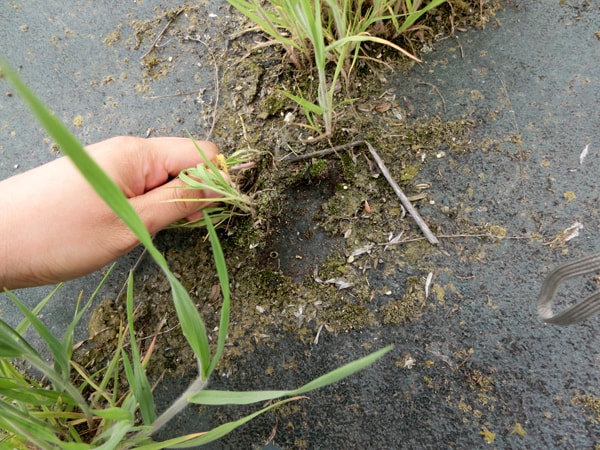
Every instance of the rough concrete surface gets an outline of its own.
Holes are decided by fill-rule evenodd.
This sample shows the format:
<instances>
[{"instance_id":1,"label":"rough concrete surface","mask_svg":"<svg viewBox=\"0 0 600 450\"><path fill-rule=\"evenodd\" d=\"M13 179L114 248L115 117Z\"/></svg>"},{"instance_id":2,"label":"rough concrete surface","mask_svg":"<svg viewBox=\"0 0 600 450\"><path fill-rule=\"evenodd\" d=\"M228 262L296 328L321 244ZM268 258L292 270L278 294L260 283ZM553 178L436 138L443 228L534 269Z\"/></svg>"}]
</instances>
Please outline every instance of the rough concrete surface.
<instances>
[{"instance_id":1,"label":"rough concrete surface","mask_svg":"<svg viewBox=\"0 0 600 450\"><path fill-rule=\"evenodd\" d=\"M309 346L293 340L281 340L248 356L234 377L215 381L215 385L225 389L278 388L297 386L356 357L387 344L396 344L393 353L358 375L312 394L279 422L275 416L265 416L220 441L210 448L261 448L277 425L274 444L282 448L405 448L410 449L473 448L523 449L528 448L585 449L600 445L600 412L584 405L586 399L600 400L599 318L566 329L542 324L536 316L534 302L545 275L555 266L570 259L600 251L597 179L600 160L600 5L594 1L513 1L482 31L457 32L457 39L442 40L409 77L388 76L388 90L416 114L477 121L473 139L483 145L471 153L457 154L434 148L416 182L430 183L431 202L419 212L444 235L462 234L464 223L502 227L508 237L499 241L470 238L443 238L439 248L427 255L436 283L447 294L417 320L403 325L385 325L337 335L323 333L317 345ZM85 143L120 133L142 135L152 126L164 134L181 131L174 119L194 114L195 106L180 98L149 102L130 91L132 83L118 80L123 71L134 77L140 50L107 47L102 41L125 18L149 18L161 2L66 2L10 2L0 5L0 53L21 70L21 77L68 123L81 114L84 124L75 130ZM6 177L54 158L42 132L16 96L0 96L0 176ZM408 276L426 279L427 274L409 266L384 277L385 267L370 272L370 283L376 287L387 286L395 294L404 292ZM168 429L169 434L197 429L200 420L196 408L190 408ZM576 221L584 225L578 236L559 249L547 244ZM65 285L65 298L75 299L79 289L92 289L100 274ZM599 284L590 279L562 292L573 300ZM295 360L295 370L277 371L277 378L265 378L264 367L288 364ZM46 312L54 318L67 317L73 301L65 301ZM225 410L220 416L207 413L201 419L215 426L222 417L236 417L238 411ZM33 304L46 290L21 291ZM175 383L158 388L160 397L183 387ZM115 81L103 84L96 74L115 73ZM129 58L131 68L108 67ZM10 310L6 296L0 296L3 313ZM588 156L580 163L580 153L588 144ZM120 267L127 270L131 260L124 260Z\"/></svg>"}]
</instances>

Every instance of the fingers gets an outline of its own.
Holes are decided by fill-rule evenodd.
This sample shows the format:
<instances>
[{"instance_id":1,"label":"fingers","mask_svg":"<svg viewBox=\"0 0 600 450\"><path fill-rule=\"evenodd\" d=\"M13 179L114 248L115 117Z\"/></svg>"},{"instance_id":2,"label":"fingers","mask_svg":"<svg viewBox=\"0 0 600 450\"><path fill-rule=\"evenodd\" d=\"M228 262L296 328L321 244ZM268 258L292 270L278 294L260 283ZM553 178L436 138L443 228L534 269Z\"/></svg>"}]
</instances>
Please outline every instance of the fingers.
<instances>
[{"instance_id":1,"label":"fingers","mask_svg":"<svg viewBox=\"0 0 600 450\"><path fill-rule=\"evenodd\" d=\"M218 201L219 195L213 191L207 190L189 189L185 188L185 184L179 179L175 179L140 196L135 197L130 200L132 204L142 219L150 234L154 234L169 225L179 220L192 216L200 210L211 204L211 199Z\"/></svg>"},{"instance_id":2,"label":"fingers","mask_svg":"<svg viewBox=\"0 0 600 450\"><path fill-rule=\"evenodd\" d=\"M143 153L146 159L146 189L151 189L164 183L166 179L175 177L183 170L195 166L204 162L201 151L208 160L213 160L219 151L216 145L207 141L196 141L186 138L177 138L165 137L163 138L151 138L144 141L145 150Z\"/></svg>"},{"instance_id":3,"label":"fingers","mask_svg":"<svg viewBox=\"0 0 600 450\"><path fill-rule=\"evenodd\" d=\"M186 189L184 183L178 178L165 183L165 180L177 176L183 170L204 163L203 155L209 160L213 160L219 151L215 144L205 141L195 141L185 138L164 138L145 139L146 173L145 194L137 198L133 203L151 234L179 220L195 214L200 209L209 205L208 200L217 198L218 194L209 190Z\"/></svg>"}]
</instances>

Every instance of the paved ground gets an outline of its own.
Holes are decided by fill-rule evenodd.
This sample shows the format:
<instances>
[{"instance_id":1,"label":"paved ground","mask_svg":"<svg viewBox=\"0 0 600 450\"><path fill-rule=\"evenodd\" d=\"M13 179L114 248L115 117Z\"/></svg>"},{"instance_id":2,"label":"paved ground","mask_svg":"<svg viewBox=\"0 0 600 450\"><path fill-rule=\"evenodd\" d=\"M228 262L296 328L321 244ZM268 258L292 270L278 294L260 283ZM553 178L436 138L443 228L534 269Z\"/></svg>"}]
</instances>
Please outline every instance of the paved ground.
<instances>
[{"instance_id":1,"label":"paved ground","mask_svg":"<svg viewBox=\"0 0 600 450\"><path fill-rule=\"evenodd\" d=\"M418 115L437 115L447 119L468 118L478 121L474 138L482 147L472 153L429 160L418 181L431 183L432 204L420 209L423 215L447 234L461 233L465 224L502 226L511 238L495 243L475 239L445 240L437 251L427 257L435 275L435 283L446 290L445 303L427 311L421 319L403 326L388 325L336 336L324 334L318 346L310 348L292 339L277 341L272 348L258 348L226 387L242 389L264 387L264 366L301 361L296 371L278 371L278 386L296 385L367 351L361 345L395 343L395 353L359 375L317 393L277 425L276 444L283 448L592 448L600 443L600 416L581 404L589 396L600 399L600 369L598 317L572 329L541 325L532 306L544 276L560 262L600 251L597 180L600 150L600 80L598 75L600 6L593 2L531 2L515 0L483 31L469 31L442 42L410 78L390 78L389 88ZM131 90L139 51L120 46L110 47L103 42L127 13L140 18L152 18L155 1L116 6L111 2L95 2L93 9L53 2L50 14L37 3L8 2L0 7L3 26L0 30L1 51L67 124L80 114L84 124L75 131L85 143L119 133L143 135L150 126L165 134L178 130L174 118L195 114L194 106L181 99L145 102ZM55 157L18 98L0 96L0 176L5 177ZM247 448L264 443L276 422L266 416L212 448ZM408 277L428 275L410 265L390 276L386 268L371 272L371 284L403 292ZM68 315L77 291L94 285L99 274L66 285L65 300L46 314L54 322ZM544 245L577 220L586 227L561 250ZM198 423L197 411L191 408L169 431L176 432ZM597 286L590 281L572 285L572 296ZM21 291L32 303L47 290ZM114 73L114 81L98 79L97 74ZM580 153L589 143L589 154L580 165ZM11 312L5 296L1 296L2 309ZM411 369L403 366L408 356L415 361ZM130 65L125 69L116 65L127 57ZM216 424L218 417L203 417ZM129 80L119 78L127 71Z\"/></svg>"}]
</instances>

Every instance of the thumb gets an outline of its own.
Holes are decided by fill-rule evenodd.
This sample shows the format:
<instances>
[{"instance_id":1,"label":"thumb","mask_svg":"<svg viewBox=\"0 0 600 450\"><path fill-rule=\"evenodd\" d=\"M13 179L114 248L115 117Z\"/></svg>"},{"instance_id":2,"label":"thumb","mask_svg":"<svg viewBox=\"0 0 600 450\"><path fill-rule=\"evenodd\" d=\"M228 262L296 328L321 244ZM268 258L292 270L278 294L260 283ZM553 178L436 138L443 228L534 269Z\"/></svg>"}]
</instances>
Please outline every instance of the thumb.
<instances>
[{"instance_id":1,"label":"thumb","mask_svg":"<svg viewBox=\"0 0 600 450\"><path fill-rule=\"evenodd\" d=\"M219 194L210 190L202 190L186 188L184 182L179 179L175 179L139 196L130 199L131 203L142 219L150 234L154 234L169 225L179 220L190 216L202 209L215 203L206 200L213 199L218 202Z\"/></svg>"}]
</instances>

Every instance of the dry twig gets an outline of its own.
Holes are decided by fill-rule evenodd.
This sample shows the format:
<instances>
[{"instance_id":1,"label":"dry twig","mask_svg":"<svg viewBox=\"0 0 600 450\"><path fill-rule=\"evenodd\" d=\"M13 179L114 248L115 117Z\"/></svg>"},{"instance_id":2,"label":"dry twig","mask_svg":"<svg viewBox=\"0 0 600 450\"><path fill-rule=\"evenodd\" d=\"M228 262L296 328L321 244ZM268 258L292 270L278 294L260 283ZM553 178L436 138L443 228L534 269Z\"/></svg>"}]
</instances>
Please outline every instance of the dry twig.
<instances>
[{"instance_id":1,"label":"dry twig","mask_svg":"<svg viewBox=\"0 0 600 450\"><path fill-rule=\"evenodd\" d=\"M431 231L428 226L413 206L409 199L403 192L399 186L392 177L387 168L377 153L375 149L368 141L364 141L364 142L378 166L384 176L398 197L399 197L402 204L417 224L427 239L432 244L438 244L439 242L435 235Z\"/></svg>"},{"instance_id":2,"label":"dry twig","mask_svg":"<svg viewBox=\"0 0 600 450\"><path fill-rule=\"evenodd\" d=\"M434 84L426 82L420 82L416 84L423 85L425 85L430 87L438 94L442 101L443 109L444 113L446 113L447 112L446 103L444 98L437 87Z\"/></svg>"},{"instance_id":3,"label":"dry twig","mask_svg":"<svg viewBox=\"0 0 600 450\"><path fill-rule=\"evenodd\" d=\"M159 33L153 42L150 47L140 58L141 61L148 55L156 48L159 41L169 27L175 20L184 10L184 8L179 8L181 9L177 10L167 23Z\"/></svg>"}]
</instances>

